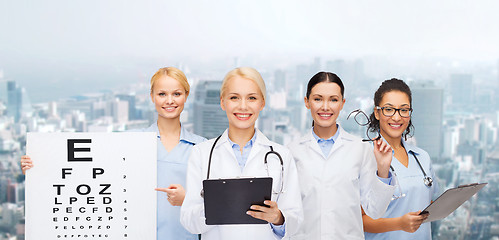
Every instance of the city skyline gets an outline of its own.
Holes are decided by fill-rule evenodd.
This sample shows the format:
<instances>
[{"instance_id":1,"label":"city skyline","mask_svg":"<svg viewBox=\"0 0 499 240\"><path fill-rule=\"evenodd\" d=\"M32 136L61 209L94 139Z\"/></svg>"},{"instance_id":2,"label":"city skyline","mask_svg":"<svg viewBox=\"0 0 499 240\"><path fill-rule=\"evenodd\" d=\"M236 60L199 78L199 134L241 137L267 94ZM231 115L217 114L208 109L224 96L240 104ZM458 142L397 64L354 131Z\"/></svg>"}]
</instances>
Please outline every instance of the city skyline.
<instances>
[{"instance_id":1,"label":"city skyline","mask_svg":"<svg viewBox=\"0 0 499 240\"><path fill-rule=\"evenodd\" d=\"M457 2L449 0L434 2L428 0L409 3L391 0L379 2L359 1L352 2L334 1L263 1L239 2L225 0L214 4L206 1L178 2L147 0L139 3L115 1L66 2L61 0L34 2L0 0L0 70L4 69L4 76L25 87L34 102L55 100L55 95L60 98L133 84L147 82L157 69L165 66L188 67L188 79L202 77L221 80L224 74L237 65L251 66L262 72L278 69L285 70L319 57L325 62L340 59L347 61L364 60L366 73L380 81L388 78L409 76L424 79L431 79L436 82L450 71L457 74L477 74L473 69L494 66L499 58L499 30L493 26L499 19L494 10L499 8L499 3L491 0L478 2L466 1Z\"/></svg>"},{"instance_id":2,"label":"city skyline","mask_svg":"<svg viewBox=\"0 0 499 240\"><path fill-rule=\"evenodd\" d=\"M416 2L386 1L283 1L175 1L147 0L138 2L113 0L105 1L18 1L0 0L0 240L9 235L15 240L24 239L24 179L19 166L19 157L25 153L26 132L88 131L93 132L121 131L146 127L153 123L157 115L149 97L149 80L160 67L173 66L184 71L192 88L181 118L184 127L208 138L222 131L226 118L216 102L217 87L198 88L222 80L227 71L240 66L251 66L260 71L267 86L268 101L256 124L269 139L285 145L311 127L311 117L303 102L307 82L318 71L336 72L344 82L346 103L337 120L347 132L365 138L365 128L345 117L356 108L371 114L374 92L383 80L395 77L406 81L413 90L414 122L416 126L414 137L409 139L430 153L441 190L472 182L489 182L487 187L449 217L433 224L434 239L498 239L499 186L499 69L499 28L494 27L499 20L499 2L492 0L479 1L425 0ZM208 119L218 127L201 126Z\"/></svg>"}]
</instances>

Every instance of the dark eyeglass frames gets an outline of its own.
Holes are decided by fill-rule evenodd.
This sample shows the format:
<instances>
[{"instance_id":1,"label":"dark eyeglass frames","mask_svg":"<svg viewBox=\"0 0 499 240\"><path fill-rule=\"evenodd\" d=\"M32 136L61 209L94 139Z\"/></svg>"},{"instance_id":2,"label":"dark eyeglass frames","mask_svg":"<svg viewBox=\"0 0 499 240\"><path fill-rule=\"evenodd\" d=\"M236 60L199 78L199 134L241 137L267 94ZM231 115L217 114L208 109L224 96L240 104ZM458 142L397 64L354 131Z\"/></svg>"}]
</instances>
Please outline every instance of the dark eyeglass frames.
<instances>
[{"instance_id":1,"label":"dark eyeglass frames","mask_svg":"<svg viewBox=\"0 0 499 240\"><path fill-rule=\"evenodd\" d=\"M393 116L398 112L400 116L406 118L411 117L413 109L411 108L402 108L386 107L382 107L376 106L375 109L380 110L382 110L382 114L387 117L391 117Z\"/></svg>"},{"instance_id":2,"label":"dark eyeglass frames","mask_svg":"<svg viewBox=\"0 0 499 240\"><path fill-rule=\"evenodd\" d=\"M361 126L367 126L371 123L370 122L369 118L366 113L359 109L352 111L347 117L347 121L351 115L354 114L354 120L357 121L355 122ZM376 138L372 138L369 133L369 129L368 127L366 131L367 139L366 139L361 140L364 142L372 141L376 141L380 139L381 137L379 130L376 132L378 133Z\"/></svg>"}]
</instances>

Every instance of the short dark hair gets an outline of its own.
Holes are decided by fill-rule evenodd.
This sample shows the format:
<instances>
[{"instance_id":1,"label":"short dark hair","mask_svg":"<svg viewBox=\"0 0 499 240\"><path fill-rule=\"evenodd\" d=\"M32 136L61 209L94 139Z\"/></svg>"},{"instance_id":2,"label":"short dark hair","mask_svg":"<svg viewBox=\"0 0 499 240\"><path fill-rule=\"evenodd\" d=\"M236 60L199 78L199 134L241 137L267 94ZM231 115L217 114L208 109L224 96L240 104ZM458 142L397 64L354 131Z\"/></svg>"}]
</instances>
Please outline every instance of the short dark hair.
<instances>
[{"instance_id":1,"label":"short dark hair","mask_svg":"<svg viewBox=\"0 0 499 240\"><path fill-rule=\"evenodd\" d=\"M395 78L384 81L376 91L374 95L374 106L379 106L384 94L393 91L399 91L406 94L408 96L411 107L412 105L412 93L408 85L402 80ZM379 122L376 118L374 112L370 116L370 121L368 131L373 132L378 132L380 127ZM411 132L414 133L414 127L411 119L406 129L402 135L406 141L408 136L412 136Z\"/></svg>"}]
</instances>

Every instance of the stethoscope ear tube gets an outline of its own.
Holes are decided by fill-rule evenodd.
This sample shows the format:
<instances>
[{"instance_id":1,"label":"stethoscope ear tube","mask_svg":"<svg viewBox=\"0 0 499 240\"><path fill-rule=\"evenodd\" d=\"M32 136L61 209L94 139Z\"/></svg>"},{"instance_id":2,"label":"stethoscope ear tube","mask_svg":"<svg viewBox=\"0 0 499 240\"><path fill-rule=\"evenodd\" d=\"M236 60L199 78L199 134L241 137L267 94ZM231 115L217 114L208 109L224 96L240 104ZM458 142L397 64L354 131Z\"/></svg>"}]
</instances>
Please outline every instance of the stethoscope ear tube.
<instances>
[{"instance_id":1,"label":"stethoscope ear tube","mask_svg":"<svg viewBox=\"0 0 499 240\"><path fill-rule=\"evenodd\" d=\"M217 137L210 151L209 160L207 172L207 178L206 176L207 181L209 179L211 164L212 156L214 149L216 145L216 144L221 137L223 135L221 135Z\"/></svg>"},{"instance_id":2,"label":"stethoscope ear tube","mask_svg":"<svg viewBox=\"0 0 499 240\"><path fill-rule=\"evenodd\" d=\"M267 175L270 176L268 168L267 158L269 154L275 154L278 158L280 162L281 168L281 188L279 192L277 193L279 194L283 192L283 185L284 167L284 163L282 158L280 154L279 153L274 151L272 146L268 146L270 147L270 151L266 153L264 159L264 163L266 167ZM206 180L208 180L210 175L211 163L213 152L216 145L216 144L221 137L223 135L219 135L216 139L211 148L209 157ZM201 197L205 198L204 197L204 189L202 189L200 193Z\"/></svg>"}]
</instances>

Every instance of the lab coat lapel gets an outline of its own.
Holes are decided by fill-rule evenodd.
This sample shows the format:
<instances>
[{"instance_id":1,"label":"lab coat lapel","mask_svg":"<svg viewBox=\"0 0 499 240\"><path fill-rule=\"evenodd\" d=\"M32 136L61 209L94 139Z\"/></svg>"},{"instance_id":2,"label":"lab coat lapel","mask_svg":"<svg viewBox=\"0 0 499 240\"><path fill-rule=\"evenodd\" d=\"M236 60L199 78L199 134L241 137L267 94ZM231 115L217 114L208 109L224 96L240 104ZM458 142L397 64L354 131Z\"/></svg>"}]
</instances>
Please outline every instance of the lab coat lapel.
<instances>
[{"instance_id":1,"label":"lab coat lapel","mask_svg":"<svg viewBox=\"0 0 499 240\"><path fill-rule=\"evenodd\" d=\"M246 165L253 164L252 162L255 161L259 161L258 157L257 156L261 155L259 151L265 150L267 147L269 152L270 150L269 146L271 145L270 140L257 129L255 129L256 138L254 143L247 160ZM263 161L263 156L261 159L262 163Z\"/></svg>"},{"instance_id":2,"label":"lab coat lapel","mask_svg":"<svg viewBox=\"0 0 499 240\"><path fill-rule=\"evenodd\" d=\"M320 147L317 142L312 133L313 129L311 128L308 134L306 134L303 138L302 136L301 142L303 142L308 145L308 148L311 149L317 153L315 154L317 154L323 158L324 158L322 151L320 148Z\"/></svg>"},{"instance_id":3,"label":"lab coat lapel","mask_svg":"<svg viewBox=\"0 0 499 240\"><path fill-rule=\"evenodd\" d=\"M222 136L217 144L217 147L223 148L223 151L229 152L227 153L232 156L232 157L224 159L221 159L221 161L230 161L229 165L227 166L236 166L239 171L240 174L241 172L241 171L235 155L231 145L228 139L228 129L226 129L226 130L222 135Z\"/></svg>"},{"instance_id":4,"label":"lab coat lapel","mask_svg":"<svg viewBox=\"0 0 499 240\"><path fill-rule=\"evenodd\" d=\"M352 141L353 139L352 135L351 135L344 130L340 125L338 125L339 135L331 150L328 155L328 159L330 158L333 153L337 151L343 147L346 141Z\"/></svg>"}]
</instances>

